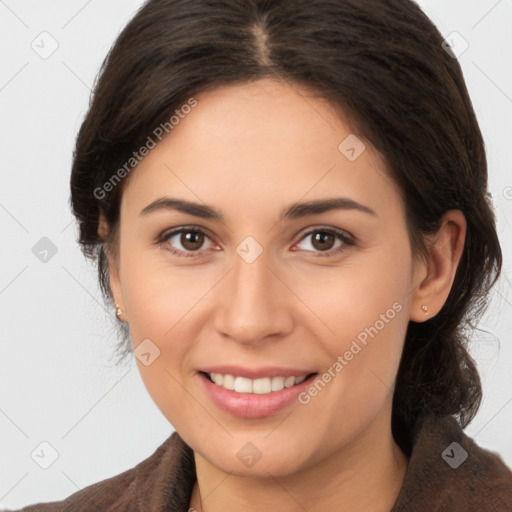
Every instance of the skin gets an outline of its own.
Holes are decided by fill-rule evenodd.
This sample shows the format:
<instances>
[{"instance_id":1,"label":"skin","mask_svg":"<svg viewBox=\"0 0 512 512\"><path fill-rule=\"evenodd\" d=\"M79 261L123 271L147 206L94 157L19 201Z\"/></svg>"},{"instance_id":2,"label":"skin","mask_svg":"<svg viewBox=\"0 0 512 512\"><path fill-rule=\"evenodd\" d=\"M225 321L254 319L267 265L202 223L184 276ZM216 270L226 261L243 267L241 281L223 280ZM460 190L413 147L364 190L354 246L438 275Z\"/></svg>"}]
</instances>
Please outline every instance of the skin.
<instances>
[{"instance_id":1,"label":"skin","mask_svg":"<svg viewBox=\"0 0 512 512\"><path fill-rule=\"evenodd\" d=\"M247 84L225 87L195 96L199 104L145 157L130 177L122 197L118 249L109 258L112 294L123 311L122 320L128 322L134 349L148 337L161 353L148 367L136 360L149 394L186 443L193 448L198 476L189 506L210 512L225 510L330 510L389 511L397 498L408 462L391 435L391 409L393 388L409 320L421 322L438 313L447 298L462 251L466 224L460 211L447 212L437 237L432 239L428 258L416 258L412 253L405 222L404 205L398 189L385 170L385 159L365 140L366 148L355 161L349 161L337 146L353 131L324 100L312 97L303 89L267 79ZM268 417L252 419L236 417L218 408L204 390L196 371L212 364L238 364L245 367L276 366L311 369L322 375L366 328L373 325L396 302L402 309L306 406L297 402ZM341 209L279 222L280 213L295 202L344 196L372 208L377 215ZM142 216L141 210L164 195L210 205L224 215L224 223L164 208ZM204 228L208 234L195 250L180 234L156 243L160 234L177 227L190 226ZM235 251L246 236L252 236L264 251L250 264ZM315 245L313 228L342 230L356 240L352 246L335 237ZM248 468L236 455L248 441L262 453L260 461ZM193 256L172 255L167 248L171 246ZM420 307L428 304L428 316Z\"/></svg>"}]
</instances>

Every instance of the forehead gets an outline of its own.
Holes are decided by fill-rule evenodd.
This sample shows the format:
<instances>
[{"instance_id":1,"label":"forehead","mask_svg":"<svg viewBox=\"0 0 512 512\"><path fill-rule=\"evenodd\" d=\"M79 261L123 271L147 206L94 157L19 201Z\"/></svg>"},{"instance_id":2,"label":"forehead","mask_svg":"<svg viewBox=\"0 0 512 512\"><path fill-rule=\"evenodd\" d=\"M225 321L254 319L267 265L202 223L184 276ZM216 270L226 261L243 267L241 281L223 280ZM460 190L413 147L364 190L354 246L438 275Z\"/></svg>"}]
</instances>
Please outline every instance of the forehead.
<instances>
[{"instance_id":1,"label":"forehead","mask_svg":"<svg viewBox=\"0 0 512 512\"><path fill-rule=\"evenodd\" d=\"M397 201L397 189L386 172L384 158L366 141L352 133L350 126L327 101L314 97L304 89L272 80L265 79L256 82L224 87L194 96L197 104L181 116L170 132L139 164L125 192L128 201L141 209L158 195L177 194L194 201L203 200L213 204L217 198L224 208L240 208L258 214L262 207L268 209L273 202L277 203L276 208L299 200L342 195L364 203L372 202L376 208L386 208L390 200Z\"/></svg>"}]
</instances>

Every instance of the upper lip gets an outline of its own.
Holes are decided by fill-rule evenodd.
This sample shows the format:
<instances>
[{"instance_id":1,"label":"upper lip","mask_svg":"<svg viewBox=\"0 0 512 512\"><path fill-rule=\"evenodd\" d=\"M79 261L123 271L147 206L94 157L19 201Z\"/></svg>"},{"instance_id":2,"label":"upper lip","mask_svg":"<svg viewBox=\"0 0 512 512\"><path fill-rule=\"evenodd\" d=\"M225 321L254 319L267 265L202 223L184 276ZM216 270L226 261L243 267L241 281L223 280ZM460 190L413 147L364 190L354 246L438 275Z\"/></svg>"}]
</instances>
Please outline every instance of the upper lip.
<instances>
[{"instance_id":1,"label":"upper lip","mask_svg":"<svg viewBox=\"0 0 512 512\"><path fill-rule=\"evenodd\" d=\"M270 378L279 376L288 377L299 377L303 376L305 377L316 372L309 370L297 369L281 367L272 367L248 368L240 366L226 365L222 365L218 366L211 366L198 369L201 372L210 373L217 373L225 375L230 375L244 377L252 380L261 378L270 377Z\"/></svg>"}]
</instances>

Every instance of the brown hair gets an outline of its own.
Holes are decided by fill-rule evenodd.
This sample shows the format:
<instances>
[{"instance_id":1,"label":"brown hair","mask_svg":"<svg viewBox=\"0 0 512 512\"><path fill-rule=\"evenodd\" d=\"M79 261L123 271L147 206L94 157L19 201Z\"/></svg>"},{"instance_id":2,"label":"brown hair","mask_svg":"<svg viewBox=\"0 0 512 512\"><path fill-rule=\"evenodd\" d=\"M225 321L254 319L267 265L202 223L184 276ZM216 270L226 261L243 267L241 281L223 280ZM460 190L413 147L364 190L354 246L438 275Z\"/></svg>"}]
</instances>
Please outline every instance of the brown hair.
<instances>
[{"instance_id":1,"label":"brown hair","mask_svg":"<svg viewBox=\"0 0 512 512\"><path fill-rule=\"evenodd\" d=\"M407 455L410 451L412 429L426 414L456 415L463 428L471 421L479 408L482 391L477 369L465 346L486 305L487 292L501 273L502 256L487 187L487 166L484 144L459 63L442 45L443 36L413 0L148 0L125 27L103 63L88 112L77 137L71 180L72 207L79 224L79 241L87 257L97 258L100 282L107 302L111 300L106 257L107 242L98 237L98 218L102 211L115 237L125 179L107 193L96 193L147 139L149 135L193 95L218 87L270 77L296 84L329 101L349 121L354 133L371 143L385 157L391 175L404 196L411 244L415 254L425 254L424 235L436 232L442 214L451 209L461 209L468 224L463 254L447 301L438 315L423 323L410 322L394 391L392 426L395 439ZM130 350L126 335L123 344L126 355Z\"/></svg>"}]
</instances>

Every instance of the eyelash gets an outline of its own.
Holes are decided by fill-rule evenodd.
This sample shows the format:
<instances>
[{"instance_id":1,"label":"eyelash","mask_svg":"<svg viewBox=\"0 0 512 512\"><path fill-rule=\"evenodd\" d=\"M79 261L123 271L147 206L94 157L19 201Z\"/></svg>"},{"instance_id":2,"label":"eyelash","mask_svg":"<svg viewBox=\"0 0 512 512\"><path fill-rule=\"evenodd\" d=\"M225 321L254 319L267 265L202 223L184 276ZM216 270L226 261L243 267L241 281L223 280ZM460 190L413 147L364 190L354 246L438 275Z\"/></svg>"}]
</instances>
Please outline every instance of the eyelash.
<instances>
[{"instance_id":1,"label":"eyelash","mask_svg":"<svg viewBox=\"0 0 512 512\"><path fill-rule=\"evenodd\" d=\"M330 234L334 235L344 243L335 249L331 249L328 251L306 251L309 252L316 252L315 257L332 257L337 255L351 246L355 245L356 241L348 236L344 231L333 228L322 227L318 227L309 231L302 236L298 243L300 242L308 236L317 233ZM211 239L210 235L202 228L198 226L184 226L180 228L169 232L166 232L159 236L156 242L158 244L162 244L168 242L169 239L178 234L186 232L193 232L200 233ZM181 257L197 257L200 251L196 251L188 252L175 249L168 244L165 248L167 250L172 254Z\"/></svg>"}]
</instances>

